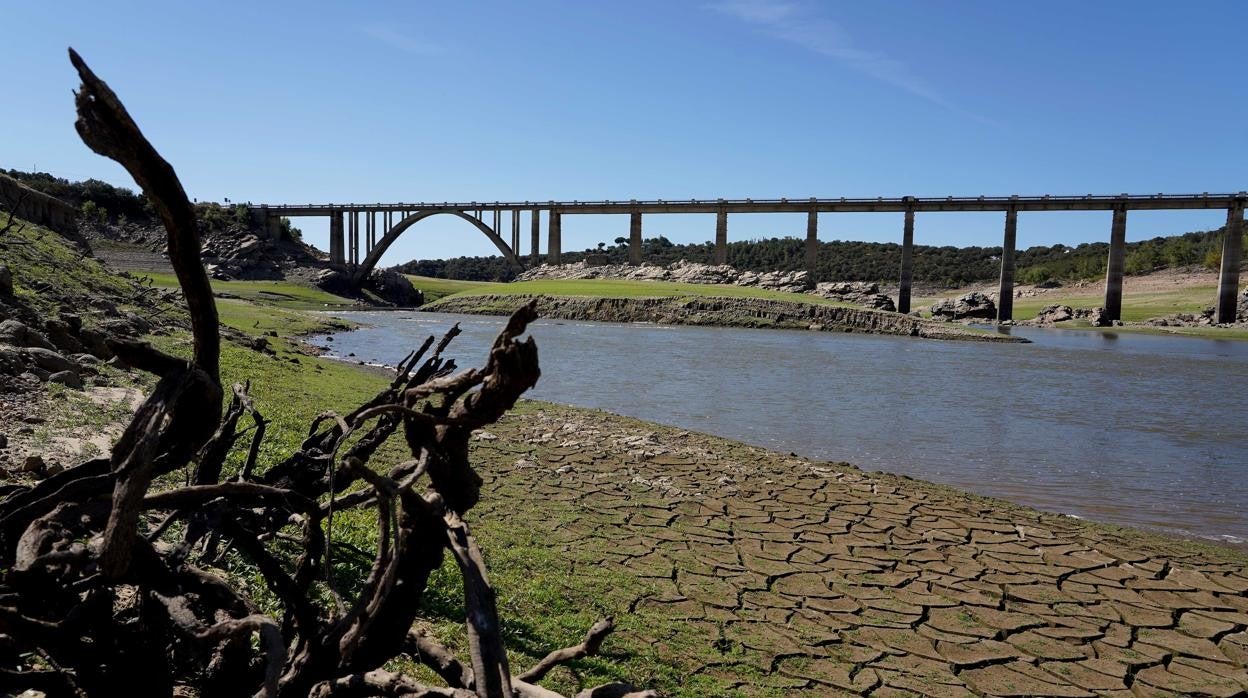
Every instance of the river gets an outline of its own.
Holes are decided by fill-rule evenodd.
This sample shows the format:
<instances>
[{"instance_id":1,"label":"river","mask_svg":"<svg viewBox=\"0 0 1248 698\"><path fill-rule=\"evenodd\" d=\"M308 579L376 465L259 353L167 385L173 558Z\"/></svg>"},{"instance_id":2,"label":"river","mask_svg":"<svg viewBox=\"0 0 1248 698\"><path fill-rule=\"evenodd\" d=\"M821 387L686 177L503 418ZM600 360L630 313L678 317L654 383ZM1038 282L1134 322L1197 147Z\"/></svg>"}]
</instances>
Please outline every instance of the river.
<instances>
[{"instance_id":1,"label":"river","mask_svg":"<svg viewBox=\"0 0 1248 698\"><path fill-rule=\"evenodd\" d=\"M538 343L543 376L529 397L594 408L710 433L813 458L850 462L864 469L899 473L1059 513L1243 545L1248 537L1248 342L1013 327L1032 344L957 342L856 334L539 320L530 330ZM314 341L340 356L393 365L428 336L459 322L463 331L449 351L463 367L480 365L504 318L411 312L334 313L367 326Z\"/></svg>"}]
</instances>

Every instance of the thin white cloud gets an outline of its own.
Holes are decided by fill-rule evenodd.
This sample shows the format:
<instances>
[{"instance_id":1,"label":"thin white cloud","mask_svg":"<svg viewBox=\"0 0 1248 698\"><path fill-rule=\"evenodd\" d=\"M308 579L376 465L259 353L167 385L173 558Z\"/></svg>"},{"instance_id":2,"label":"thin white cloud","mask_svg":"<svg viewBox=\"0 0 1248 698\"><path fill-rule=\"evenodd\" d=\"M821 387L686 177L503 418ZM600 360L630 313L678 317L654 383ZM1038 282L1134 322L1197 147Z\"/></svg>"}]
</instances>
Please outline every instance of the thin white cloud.
<instances>
[{"instance_id":1,"label":"thin white cloud","mask_svg":"<svg viewBox=\"0 0 1248 698\"><path fill-rule=\"evenodd\" d=\"M898 88L948 109L990 124L990 119L964 111L949 101L935 89L913 73L905 63L879 51L867 50L855 46L850 36L839 23L817 14L804 4L779 0L725 0L705 6L710 9L733 17L756 27L766 35L838 61L862 74Z\"/></svg>"},{"instance_id":2,"label":"thin white cloud","mask_svg":"<svg viewBox=\"0 0 1248 698\"><path fill-rule=\"evenodd\" d=\"M445 46L433 42L429 42L403 33L384 23L377 22L360 26L360 31L366 36L396 49L417 55L434 56L446 53Z\"/></svg>"}]
</instances>

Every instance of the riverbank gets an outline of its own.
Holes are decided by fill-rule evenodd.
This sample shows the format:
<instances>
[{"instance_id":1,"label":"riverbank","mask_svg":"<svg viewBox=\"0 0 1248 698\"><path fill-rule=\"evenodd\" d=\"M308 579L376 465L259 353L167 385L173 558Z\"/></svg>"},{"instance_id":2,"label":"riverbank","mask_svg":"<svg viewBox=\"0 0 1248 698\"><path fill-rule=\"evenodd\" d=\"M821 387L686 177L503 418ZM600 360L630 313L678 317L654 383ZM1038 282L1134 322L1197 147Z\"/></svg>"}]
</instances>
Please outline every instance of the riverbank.
<instances>
[{"instance_id":1,"label":"riverbank","mask_svg":"<svg viewBox=\"0 0 1248 698\"><path fill-rule=\"evenodd\" d=\"M770 328L841 332L855 332L951 340L998 342L1024 342L1028 340L951 324L934 322L900 314L842 305L809 303L763 298L701 296L631 297L626 298L513 294L466 294L450 296L422 307L421 311L506 316L533 299L537 299L539 317L569 320L631 323L644 322L661 324L753 328Z\"/></svg>"},{"instance_id":2,"label":"riverbank","mask_svg":"<svg viewBox=\"0 0 1248 698\"><path fill-rule=\"evenodd\" d=\"M482 502L471 512L502 607L508 609L509 649L524 657L541 655L526 637L575 637L596 615L613 614L619 627L599 656L573 664L576 674L559 670L552 685L569 690L598 679L626 677L672 696L903 695L1110 695L1186 693L1233 695L1248 688L1248 555L1242 550L1083 521L901 476L863 472L848 464L823 462L590 409L524 400L498 423L473 436L472 460L485 480ZM453 569L438 574L426 627L450 643L461 634ZM368 537L371 520L334 534ZM544 371L549 378L561 370L547 360Z\"/></svg>"},{"instance_id":3,"label":"riverbank","mask_svg":"<svg viewBox=\"0 0 1248 698\"><path fill-rule=\"evenodd\" d=\"M525 400L497 424L474 435L471 458L485 481L482 501L469 515L505 616L504 641L515 666L529 666L548 652L581 641L586 627L602 615L615 615L618 628L599 654L552 671L547 686L566 692L612 679L628 680L676 696L884 694L1084 695L1127 691L1231 694L1248 689L1248 559L1240 551L1084 522L897 476L871 473L592 410ZM290 319L274 307L237 299L221 354L222 383L249 381L255 407L269 421L257 468L271 467L305 438L308 421L325 410L348 411L389 381L380 371L308 355L302 339L278 327ZM334 576L350 589L367 575L377 543L376 512L351 509L332 518ZM422 625L464 657L463 600L456 564L448 557L425 593ZM49 388L38 394L65 418L104 430L90 411L58 401L64 391ZM190 355L190 335L175 324L150 340L169 353ZM373 459L381 468L408 457L393 439ZM254 570L241 561L222 571L243 584L256 584ZM465 365L478 365L485 357L455 342L448 351ZM241 442L225 465L227 478L238 471L247 446ZM567 369L543 354L547 382Z\"/></svg>"}]
</instances>

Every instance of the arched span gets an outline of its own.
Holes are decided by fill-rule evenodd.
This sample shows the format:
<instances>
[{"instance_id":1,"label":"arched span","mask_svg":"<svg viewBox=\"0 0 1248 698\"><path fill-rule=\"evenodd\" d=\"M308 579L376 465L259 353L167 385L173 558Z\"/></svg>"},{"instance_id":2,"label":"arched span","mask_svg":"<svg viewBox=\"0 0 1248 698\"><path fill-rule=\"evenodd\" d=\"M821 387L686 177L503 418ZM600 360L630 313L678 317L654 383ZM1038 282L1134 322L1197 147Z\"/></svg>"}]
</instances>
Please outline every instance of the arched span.
<instances>
[{"instance_id":1,"label":"arched span","mask_svg":"<svg viewBox=\"0 0 1248 698\"><path fill-rule=\"evenodd\" d=\"M520 260L499 235L482 221L461 211L451 210L427 210L414 213L395 224L375 245L361 264L352 274L351 281L353 287L359 287L375 267L390 245L412 225L431 216L441 214L453 215L471 223L490 239L517 271L523 271L524 267Z\"/></svg>"}]
</instances>

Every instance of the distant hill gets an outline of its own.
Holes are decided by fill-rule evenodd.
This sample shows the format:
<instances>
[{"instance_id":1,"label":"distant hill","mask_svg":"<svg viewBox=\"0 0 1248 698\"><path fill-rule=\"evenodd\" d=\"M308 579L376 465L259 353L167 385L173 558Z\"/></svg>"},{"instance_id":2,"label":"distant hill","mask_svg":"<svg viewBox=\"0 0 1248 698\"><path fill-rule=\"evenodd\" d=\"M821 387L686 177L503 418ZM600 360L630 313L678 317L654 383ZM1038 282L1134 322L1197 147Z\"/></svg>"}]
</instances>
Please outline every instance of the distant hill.
<instances>
[{"instance_id":1,"label":"distant hill","mask_svg":"<svg viewBox=\"0 0 1248 698\"><path fill-rule=\"evenodd\" d=\"M901 246L894 243L836 241L820 243L816 267L820 280L895 282L900 268ZM914 246L914 278L918 282L954 287L998 278L1001 247ZM1063 245L1033 247L1016 253L1017 279L1026 284L1104 276L1109 244L1098 242L1071 247ZM1137 274L1164 268L1198 265L1216 268L1220 259L1220 230L1192 232L1127 244L1126 273ZM728 263L739 269L754 271L790 271L804 269L804 240L793 238L774 238L728 243ZM396 267L400 272L430 277L478 281L509 281L516 275L502 256L409 261ZM712 243L675 244L662 236L643 240L643 259L647 262L665 265L682 259L710 263L713 249ZM620 264L628 262L627 242L618 237L615 244L599 249L562 253L563 263L579 262L590 254L604 256L609 263Z\"/></svg>"}]
</instances>

